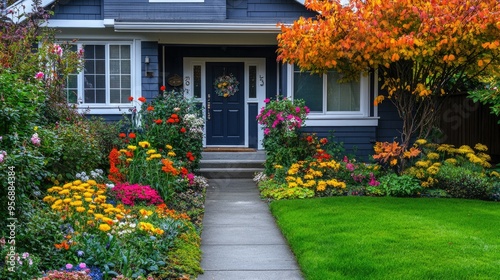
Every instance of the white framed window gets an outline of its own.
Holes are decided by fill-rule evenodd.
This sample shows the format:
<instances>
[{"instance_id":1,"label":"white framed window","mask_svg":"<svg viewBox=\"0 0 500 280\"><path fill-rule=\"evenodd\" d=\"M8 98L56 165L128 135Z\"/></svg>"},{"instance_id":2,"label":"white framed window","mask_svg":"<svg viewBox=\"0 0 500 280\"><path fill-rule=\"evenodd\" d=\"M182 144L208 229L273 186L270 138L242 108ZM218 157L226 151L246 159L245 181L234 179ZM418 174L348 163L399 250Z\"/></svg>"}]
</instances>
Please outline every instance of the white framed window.
<instances>
[{"instance_id":1,"label":"white framed window","mask_svg":"<svg viewBox=\"0 0 500 280\"><path fill-rule=\"evenodd\" d=\"M125 108L131 104L129 97L134 97L132 91L134 83L133 72L133 42L83 42L75 45L75 49L83 49L84 53L84 66L82 72L68 76L65 90L69 103L77 103L80 107L93 109L100 108L116 108L121 105Z\"/></svg>"},{"instance_id":2,"label":"white framed window","mask_svg":"<svg viewBox=\"0 0 500 280\"><path fill-rule=\"evenodd\" d=\"M346 82L340 83L341 74L333 70L321 75L308 72L301 72L299 68L289 64L289 96L295 99L303 99L310 110L308 125L318 126L325 125L353 126L372 125L377 125L376 117L370 117L370 79L368 75L361 75L358 81Z\"/></svg>"},{"instance_id":3,"label":"white framed window","mask_svg":"<svg viewBox=\"0 0 500 280\"><path fill-rule=\"evenodd\" d=\"M206 0L149 0L149 3L202 3Z\"/></svg>"}]
</instances>

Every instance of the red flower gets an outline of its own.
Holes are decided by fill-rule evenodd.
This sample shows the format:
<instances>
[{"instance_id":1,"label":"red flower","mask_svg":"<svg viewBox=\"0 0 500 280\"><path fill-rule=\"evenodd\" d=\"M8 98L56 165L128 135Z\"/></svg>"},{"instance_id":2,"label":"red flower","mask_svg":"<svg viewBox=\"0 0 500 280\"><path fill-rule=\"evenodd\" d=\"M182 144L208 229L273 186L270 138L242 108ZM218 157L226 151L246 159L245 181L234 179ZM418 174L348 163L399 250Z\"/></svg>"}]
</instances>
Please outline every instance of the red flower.
<instances>
[{"instance_id":1,"label":"red flower","mask_svg":"<svg viewBox=\"0 0 500 280\"><path fill-rule=\"evenodd\" d=\"M313 138L310 134L309 137L308 135L306 139L307 141L307 142L311 143L313 140Z\"/></svg>"},{"instance_id":2,"label":"red flower","mask_svg":"<svg viewBox=\"0 0 500 280\"><path fill-rule=\"evenodd\" d=\"M189 160L190 161L194 161L195 159L194 155L190 152L188 152L187 151L186 156Z\"/></svg>"},{"instance_id":3,"label":"red flower","mask_svg":"<svg viewBox=\"0 0 500 280\"><path fill-rule=\"evenodd\" d=\"M160 123L161 125L163 121L160 119L156 119L158 120L154 120L155 123L159 125Z\"/></svg>"},{"instance_id":4,"label":"red flower","mask_svg":"<svg viewBox=\"0 0 500 280\"><path fill-rule=\"evenodd\" d=\"M132 139L135 139L136 138L136 134L132 132L128 134L128 137Z\"/></svg>"},{"instance_id":5,"label":"red flower","mask_svg":"<svg viewBox=\"0 0 500 280\"><path fill-rule=\"evenodd\" d=\"M165 91L166 90L166 86L162 85L160 88L161 91Z\"/></svg>"},{"instance_id":6,"label":"red flower","mask_svg":"<svg viewBox=\"0 0 500 280\"><path fill-rule=\"evenodd\" d=\"M179 118L177 114L171 114L171 118L176 119L178 119Z\"/></svg>"},{"instance_id":7,"label":"red flower","mask_svg":"<svg viewBox=\"0 0 500 280\"><path fill-rule=\"evenodd\" d=\"M154 109L154 107L150 106L148 106L147 109L147 111L153 111Z\"/></svg>"},{"instance_id":8,"label":"red flower","mask_svg":"<svg viewBox=\"0 0 500 280\"><path fill-rule=\"evenodd\" d=\"M186 130L183 126L180 130L181 133L185 133L186 131Z\"/></svg>"},{"instance_id":9,"label":"red flower","mask_svg":"<svg viewBox=\"0 0 500 280\"><path fill-rule=\"evenodd\" d=\"M181 168L181 173L183 176L184 177L185 176L189 173L188 169L187 169L184 167Z\"/></svg>"},{"instance_id":10,"label":"red flower","mask_svg":"<svg viewBox=\"0 0 500 280\"><path fill-rule=\"evenodd\" d=\"M175 123L175 120L171 118L170 118L165 122L170 123Z\"/></svg>"},{"instance_id":11,"label":"red flower","mask_svg":"<svg viewBox=\"0 0 500 280\"><path fill-rule=\"evenodd\" d=\"M126 134L124 133L120 133L119 136L121 138L125 138L126 136Z\"/></svg>"},{"instance_id":12,"label":"red flower","mask_svg":"<svg viewBox=\"0 0 500 280\"><path fill-rule=\"evenodd\" d=\"M128 99L130 102L134 100L134 97L130 96L129 98L128 96Z\"/></svg>"},{"instance_id":13,"label":"red flower","mask_svg":"<svg viewBox=\"0 0 500 280\"><path fill-rule=\"evenodd\" d=\"M146 102L146 98L144 97L140 97L137 99L141 102Z\"/></svg>"},{"instance_id":14,"label":"red flower","mask_svg":"<svg viewBox=\"0 0 500 280\"><path fill-rule=\"evenodd\" d=\"M321 140L320 138L320 142L323 146L324 145L329 142L328 141L326 138L322 138Z\"/></svg>"}]
</instances>

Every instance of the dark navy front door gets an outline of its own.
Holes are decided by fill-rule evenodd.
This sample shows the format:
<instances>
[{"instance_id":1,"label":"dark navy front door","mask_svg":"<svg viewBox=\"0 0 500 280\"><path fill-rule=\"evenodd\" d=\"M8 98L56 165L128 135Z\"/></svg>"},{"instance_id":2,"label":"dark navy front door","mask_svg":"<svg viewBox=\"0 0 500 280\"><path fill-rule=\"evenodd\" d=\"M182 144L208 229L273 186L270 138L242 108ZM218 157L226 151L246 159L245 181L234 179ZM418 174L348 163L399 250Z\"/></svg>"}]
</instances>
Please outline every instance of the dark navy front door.
<instances>
[{"instance_id":1,"label":"dark navy front door","mask_svg":"<svg viewBox=\"0 0 500 280\"><path fill-rule=\"evenodd\" d=\"M206 67L206 113L206 144L212 146L223 145L245 145L244 106L244 87L244 63L236 62L217 62L211 63L207 62ZM227 97L219 96L215 93L214 81L220 76L229 74L233 75L239 83L239 91L232 96Z\"/></svg>"}]
</instances>

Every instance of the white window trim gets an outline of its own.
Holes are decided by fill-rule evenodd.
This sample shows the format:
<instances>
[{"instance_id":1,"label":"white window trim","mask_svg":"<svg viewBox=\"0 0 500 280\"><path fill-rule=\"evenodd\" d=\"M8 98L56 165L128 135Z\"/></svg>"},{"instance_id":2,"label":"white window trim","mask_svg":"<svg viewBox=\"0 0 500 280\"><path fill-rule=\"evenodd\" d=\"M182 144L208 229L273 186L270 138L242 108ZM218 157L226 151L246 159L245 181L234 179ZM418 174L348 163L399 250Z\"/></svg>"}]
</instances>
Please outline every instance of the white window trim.
<instances>
[{"instance_id":1,"label":"white window trim","mask_svg":"<svg viewBox=\"0 0 500 280\"><path fill-rule=\"evenodd\" d=\"M378 118L376 113L374 117L370 117L370 79L369 75L360 74L360 111L326 111L327 85L325 75L323 75L323 112L312 112L308 114L306 125L309 126L378 126ZM287 64L287 97L293 99L294 87L294 68L293 64ZM378 93L377 88L377 76L375 79L375 97Z\"/></svg>"},{"instance_id":2,"label":"white window trim","mask_svg":"<svg viewBox=\"0 0 500 280\"><path fill-rule=\"evenodd\" d=\"M131 49L131 96L134 97L134 101L130 103L108 103L104 104L94 103L84 103L84 95L83 74L79 72L78 79L78 95L77 100L83 100L77 107L79 112L94 115L104 115L108 114L113 115L126 114L130 114L129 110L135 107L140 111L140 104L137 103L137 99L142 96L140 71L141 67L141 44L140 40L124 40L110 41L86 40L84 41L79 41L77 45L79 49L84 45L113 45L115 44L130 45ZM106 102L109 102L109 96L110 92L109 83L109 53L107 53L106 66ZM106 48L106 52L108 52L108 48Z\"/></svg>"},{"instance_id":3,"label":"white window trim","mask_svg":"<svg viewBox=\"0 0 500 280\"><path fill-rule=\"evenodd\" d=\"M195 100L201 103L203 108L203 118L207 117L205 108L206 102L206 62L244 62L244 72L245 96L244 100L245 106L245 144L236 147L248 147L249 143L249 124L248 114L249 104L258 104L258 110L265 105L264 101L266 98L266 62L265 58L201 58L185 57L183 61L183 71L184 91L187 98L193 98L193 66L197 65L201 65L201 98L196 98ZM257 84L257 98L249 98L249 66L256 66ZM262 126L259 123L258 128L258 149L264 149L262 145L262 141L264 137ZM206 140L204 137L203 142L203 146L206 147ZM206 126L205 126L204 134L206 135ZM189 80L189 84L185 82ZM259 79L262 75L262 80Z\"/></svg>"},{"instance_id":4,"label":"white window trim","mask_svg":"<svg viewBox=\"0 0 500 280\"><path fill-rule=\"evenodd\" d=\"M149 3L201 3L206 2L203 0L149 0Z\"/></svg>"}]
</instances>

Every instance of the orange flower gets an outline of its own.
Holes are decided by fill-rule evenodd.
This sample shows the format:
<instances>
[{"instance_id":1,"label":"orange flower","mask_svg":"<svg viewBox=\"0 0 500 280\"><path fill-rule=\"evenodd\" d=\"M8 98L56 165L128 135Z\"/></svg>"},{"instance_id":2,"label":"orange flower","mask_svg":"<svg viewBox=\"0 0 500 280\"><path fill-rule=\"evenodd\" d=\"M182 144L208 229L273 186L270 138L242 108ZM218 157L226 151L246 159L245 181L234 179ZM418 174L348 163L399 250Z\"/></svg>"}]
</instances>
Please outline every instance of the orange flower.
<instances>
[{"instance_id":1,"label":"orange flower","mask_svg":"<svg viewBox=\"0 0 500 280\"><path fill-rule=\"evenodd\" d=\"M130 102L134 100L134 97L130 96L129 98L128 96L128 99Z\"/></svg>"},{"instance_id":2,"label":"orange flower","mask_svg":"<svg viewBox=\"0 0 500 280\"><path fill-rule=\"evenodd\" d=\"M136 134L132 132L128 134L128 137L132 139L135 139L136 138Z\"/></svg>"},{"instance_id":3,"label":"orange flower","mask_svg":"<svg viewBox=\"0 0 500 280\"><path fill-rule=\"evenodd\" d=\"M160 119L156 119L158 120L154 120L155 123L159 125L160 123L161 125L163 121Z\"/></svg>"},{"instance_id":4,"label":"orange flower","mask_svg":"<svg viewBox=\"0 0 500 280\"><path fill-rule=\"evenodd\" d=\"M139 101L144 103L145 101L146 103L146 98L144 97L139 97L138 99Z\"/></svg>"},{"instance_id":5,"label":"orange flower","mask_svg":"<svg viewBox=\"0 0 500 280\"><path fill-rule=\"evenodd\" d=\"M178 119L179 118L177 114L171 114L171 118L174 119Z\"/></svg>"},{"instance_id":6,"label":"orange flower","mask_svg":"<svg viewBox=\"0 0 500 280\"><path fill-rule=\"evenodd\" d=\"M62 249L69 250L70 246L69 245L66 241L64 241L58 244L54 244L55 248L58 249Z\"/></svg>"},{"instance_id":7,"label":"orange flower","mask_svg":"<svg viewBox=\"0 0 500 280\"><path fill-rule=\"evenodd\" d=\"M167 159L162 159L161 162L163 163L162 170L167 173L170 173L174 175L178 175L179 173L179 171L173 166L173 162Z\"/></svg>"},{"instance_id":8,"label":"orange flower","mask_svg":"<svg viewBox=\"0 0 500 280\"><path fill-rule=\"evenodd\" d=\"M124 133L120 133L119 136L121 138L125 138L126 136L126 134Z\"/></svg>"},{"instance_id":9,"label":"orange flower","mask_svg":"<svg viewBox=\"0 0 500 280\"><path fill-rule=\"evenodd\" d=\"M154 109L154 107L150 106L148 106L147 109L147 111L153 111Z\"/></svg>"}]
</instances>

